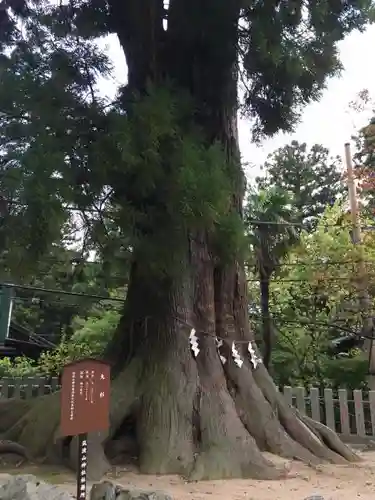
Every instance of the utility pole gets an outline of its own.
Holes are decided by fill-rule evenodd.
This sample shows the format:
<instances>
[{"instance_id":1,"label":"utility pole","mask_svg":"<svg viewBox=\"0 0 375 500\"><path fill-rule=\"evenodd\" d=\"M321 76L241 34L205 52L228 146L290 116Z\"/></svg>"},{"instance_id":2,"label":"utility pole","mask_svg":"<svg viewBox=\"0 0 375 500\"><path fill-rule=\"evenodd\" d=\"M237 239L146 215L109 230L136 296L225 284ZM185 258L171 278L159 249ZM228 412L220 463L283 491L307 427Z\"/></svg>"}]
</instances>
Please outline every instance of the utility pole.
<instances>
[{"instance_id":1,"label":"utility pole","mask_svg":"<svg viewBox=\"0 0 375 500\"><path fill-rule=\"evenodd\" d=\"M345 143L345 160L347 172L347 180L350 206L353 228L353 244L358 245L359 249L358 269L359 299L360 306L363 314L362 332L361 333L364 338L364 350L368 355L369 365L369 373L368 384L370 390L375 390L375 355L374 334L373 330L374 325L371 313L372 305L368 292L366 270L363 254L361 229L359 209L351 152L349 143Z\"/></svg>"}]
</instances>

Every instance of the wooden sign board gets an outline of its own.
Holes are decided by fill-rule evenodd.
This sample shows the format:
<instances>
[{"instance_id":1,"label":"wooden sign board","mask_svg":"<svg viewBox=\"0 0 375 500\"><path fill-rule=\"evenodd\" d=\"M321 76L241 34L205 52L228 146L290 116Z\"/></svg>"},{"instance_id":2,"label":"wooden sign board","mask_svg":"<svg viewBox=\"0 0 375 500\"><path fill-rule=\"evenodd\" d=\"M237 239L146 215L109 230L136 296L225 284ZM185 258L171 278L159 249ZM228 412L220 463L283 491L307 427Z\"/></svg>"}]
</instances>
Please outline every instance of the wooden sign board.
<instances>
[{"instance_id":1,"label":"wooden sign board","mask_svg":"<svg viewBox=\"0 0 375 500\"><path fill-rule=\"evenodd\" d=\"M61 382L61 412L60 427L62 436L72 436L105 430L109 428L110 381L110 366L101 361L92 359L86 359L66 365L63 370Z\"/></svg>"}]
</instances>

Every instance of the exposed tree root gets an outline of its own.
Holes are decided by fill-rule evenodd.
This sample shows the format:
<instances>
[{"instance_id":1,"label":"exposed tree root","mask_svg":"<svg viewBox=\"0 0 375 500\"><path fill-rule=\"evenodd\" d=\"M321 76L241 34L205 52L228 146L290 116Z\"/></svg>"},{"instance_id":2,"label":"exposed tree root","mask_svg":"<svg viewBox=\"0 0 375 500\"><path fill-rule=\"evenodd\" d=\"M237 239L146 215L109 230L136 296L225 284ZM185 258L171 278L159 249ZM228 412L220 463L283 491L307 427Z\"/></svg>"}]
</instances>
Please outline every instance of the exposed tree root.
<instances>
[{"instance_id":1,"label":"exposed tree root","mask_svg":"<svg viewBox=\"0 0 375 500\"><path fill-rule=\"evenodd\" d=\"M341 440L336 433L326 426L320 423L315 421L306 415L302 415L297 411L296 413L303 422L313 431L318 433L321 437L325 445L331 449L337 454L342 457L346 460L350 462L357 462L361 460L358 455L354 453L352 449L344 444Z\"/></svg>"},{"instance_id":2,"label":"exposed tree root","mask_svg":"<svg viewBox=\"0 0 375 500\"><path fill-rule=\"evenodd\" d=\"M27 457L45 457L52 462L65 462L70 460L69 454L66 450L66 438L61 437L59 430L60 406L60 391L56 393L27 401L13 399L0 402L0 429L1 437L5 440L15 442L27 451ZM139 375L139 365L135 362L129 365L128 369L119 375L112 385L112 393L110 414L113 432L121 423L127 412L136 399L136 381ZM102 435L102 446L108 437L108 432Z\"/></svg>"},{"instance_id":3,"label":"exposed tree root","mask_svg":"<svg viewBox=\"0 0 375 500\"><path fill-rule=\"evenodd\" d=\"M265 398L260 388L254 383L247 383L252 376L251 370L247 365L243 365L240 372L237 367L230 362L228 369L232 379L235 383L236 387L234 396L238 412L244 424L248 430L255 438L260 449L267 451L285 458L292 458L297 459L312 465L317 465L320 461L315 455L295 441L289 436L279 421L277 409L273 408Z\"/></svg>"},{"instance_id":4,"label":"exposed tree root","mask_svg":"<svg viewBox=\"0 0 375 500\"><path fill-rule=\"evenodd\" d=\"M29 400L15 399L10 400L6 399L4 400L0 400L0 435L9 429L10 429L13 424L21 419L30 409L33 403Z\"/></svg>"},{"instance_id":5,"label":"exposed tree root","mask_svg":"<svg viewBox=\"0 0 375 500\"><path fill-rule=\"evenodd\" d=\"M262 455L253 437L247 432L238 416L234 403L226 389L217 387L215 391L203 391L200 405L201 444L196 459L194 469L190 477L191 480L216 479L239 477L250 477L258 479L279 479L285 476L285 471L277 469L273 464Z\"/></svg>"},{"instance_id":6,"label":"exposed tree root","mask_svg":"<svg viewBox=\"0 0 375 500\"><path fill-rule=\"evenodd\" d=\"M307 420L299 416L296 411L287 404L282 394L279 393L267 371L263 365L260 365L254 373L254 378L257 384L261 389L265 397L277 413L281 423L290 436L320 459L331 463L340 464L351 462L360 461L359 457L353 453L351 449L342 442L335 433L322 424L309 420L320 426L313 429L311 425L306 425ZM341 444L340 448L333 440L331 432ZM323 440L323 428L327 438ZM331 436L331 439L327 437Z\"/></svg>"},{"instance_id":7,"label":"exposed tree root","mask_svg":"<svg viewBox=\"0 0 375 500\"><path fill-rule=\"evenodd\" d=\"M18 455L24 459L29 461L29 457L27 449L23 446L15 442L11 441L4 440L0 440L0 454L13 454Z\"/></svg>"},{"instance_id":8,"label":"exposed tree root","mask_svg":"<svg viewBox=\"0 0 375 500\"><path fill-rule=\"evenodd\" d=\"M261 364L254 372L246 361L240 369L229 359L224 369L209 343L204 348L208 357L216 356L206 364L194 360L189 350L182 343L176 347L176 356L163 363L142 363L142 357L136 358L113 380L110 415L111 427L108 433L99 437L92 446L90 460L95 461L94 455L99 456L109 443L122 437L124 421L131 415L136 427L133 431L139 450L139 466L142 473L180 474L192 480L246 477L261 479L279 479L287 476L286 471L275 467L261 452L266 451L291 459L298 459L312 466L326 462L339 464L359 461L358 457L338 437L333 431L290 408L276 388L266 370ZM17 450L29 458L46 457L50 460L65 461L68 454L64 451L67 441L59 436L59 393L29 402L10 400L0 403L0 429L4 439L12 441L16 448L0 446L0 453ZM96 461L96 476L105 472L105 455ZM74 468L74 439L70 444L69 463Z\"/></svg>"}]
</instances>

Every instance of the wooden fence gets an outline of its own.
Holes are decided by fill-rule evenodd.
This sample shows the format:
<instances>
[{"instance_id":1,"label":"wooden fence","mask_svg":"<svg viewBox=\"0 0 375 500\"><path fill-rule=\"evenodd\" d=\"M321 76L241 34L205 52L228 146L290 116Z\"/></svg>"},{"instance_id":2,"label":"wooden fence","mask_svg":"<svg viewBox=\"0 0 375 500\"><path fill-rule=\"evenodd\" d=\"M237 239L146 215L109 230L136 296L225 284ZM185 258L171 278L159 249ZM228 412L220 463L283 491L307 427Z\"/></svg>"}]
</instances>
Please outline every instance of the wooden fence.
<instances>
[{"instance_id":1,"label":"wooden fence","mask_svg":"<svg viewBox=\"0 0 375 500\"><path fill-rule=\"evenodd\" d=\"M0 399L18 398L27 399L48 394L57 391L60 387L58 377L52 377L46 378L40 377L29 377L25 378L4 378L0 379Z\"/></svg>"},{"instance_id":2,"label":"wooden fence","mask_svg":"<svg viewBox=\"0 0 375 500\"><path fill-rule=\"evenodd\" d=\"M318 389L313 387L306 391L303 387L285 387L281 389L288 403L296 407L303 413L324 424L344 437L356 436L360 438L375 437L375 391L350 390L344 389L333 390L329 388Z\"/></svg>"},{"instance_id":3,"label":"wooden fence","mask_svg":"<svg viewBox=\"0 0 375 500\"><path fill-rule=\"evenodd\" d=\"M343 436L348 438L356 436L360 438L375 437L375 391L350 390L344 389L333 390L328 388L321 389L313 388L306 390L302 387L285 387L280 389L284 394L288 403L298 408L301 412L310 416L314 419L325 424ZM0 398L18 398L27 399L54 392L60 388L58 377L47 378L33 377L26 378L4 378L0 380Z\"/></svg>"}]
</instances>

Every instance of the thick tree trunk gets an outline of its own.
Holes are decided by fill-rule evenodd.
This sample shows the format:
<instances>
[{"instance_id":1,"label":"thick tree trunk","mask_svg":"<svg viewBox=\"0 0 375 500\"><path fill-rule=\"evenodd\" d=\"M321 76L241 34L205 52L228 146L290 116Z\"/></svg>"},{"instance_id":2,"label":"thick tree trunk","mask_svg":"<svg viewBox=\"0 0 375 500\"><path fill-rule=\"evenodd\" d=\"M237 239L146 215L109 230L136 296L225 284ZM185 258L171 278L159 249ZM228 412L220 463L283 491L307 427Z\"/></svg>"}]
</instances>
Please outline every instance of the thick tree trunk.
<instances>
[{"instance_id":1,"label":"thick tree trunk","mask_svg":"<svg viewBox=\"0 0 375 500\"><path fill-rule=\"evenodd\" d=\"M236 256L224 262L216 255L207 233L192 228L184 237L184 255L179 254L179 273L154 274L148 270L135 252L124 314L107 355L113 365L114 378L111 399L111 426L109 435L102 443L108 454L115 454L113 443L129 443L124 437L133 439L141 473L179 473L196 480L241 477L272 479L285 477L285 471L277 469L261 452L266 451L314 464L324 461L343 463L358 459L329 429L297 414L285 402L262 363L257 365L251 363L248 342L253 340L247 317L246 283L243 262ZM241 211L243 191L243 174L238 159L236 82L238 6L233 2L190 0L171 0L167 34L161 31L161 0L137 0L124 2L110 1L120 41L128 59L130 88L145 89L147 77L160 82L166 76L193 95L197 107L196 120L205 131L207 143L220 139L233 167L232 177L239 180L228 203L231 210ZM25 406L25 402L0 402L0 433L26 447L32 456L63 456L63 441L58 438L58 396L51 396ZM189 335L193 327L197 332L199 352L195 358L189 346ZM171 262L176 261L174 242L165 240L165 250L170 252ZM234 345L243 361L241 368L235 362L232 351ZM218 351L216 337L223 339L223 344ZM210 36L215 32L223 33L221 38Z\"/></svg>"},{"instance_id":2,"label":"thick tree trunk","mask_svg":"<svg viewBox=\"0 0 375 500\"><path fill-rule=\"evenodd\" d=\"M252 339L247 325L245 280L241 267L233 264L220 268L214 266L203 235L197 235L190 242L183 279L172 282L149 280L134 265L129 291L128 303L111 352L116 372L111 397L111 427L109 435L102 443L109 455L117 445L117 453L125 452L130 440L134 440L140 471L144 473L167 474L181 474L193 480L243 477L270 479L285 477L287 472L276 468L261 452L268 451L286 458L295 458L313 465L327 461L340 464L358 459L328 428L298 414L287 405L262 364L254 368L246 352L247 344L235 344L244 362L240 368L235 364L231 350L233 341ZM0 431L5 439L14 440L26 448L30 456L63 457L64 441L58 439L58 394L29 403L22 401L0 402ZM195 325L200 351L196 358L189 347L190 325ZM215 334L225 340L218 352L215 340ZM220 355L227 359L224 365Z\"/></svg>"}]
</instances>

